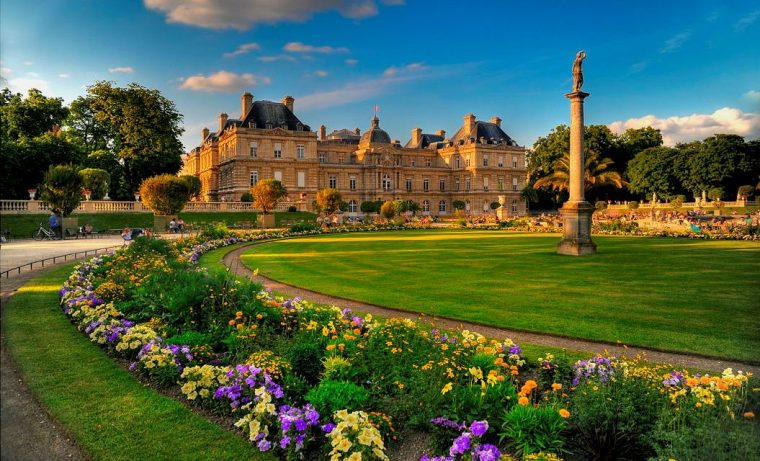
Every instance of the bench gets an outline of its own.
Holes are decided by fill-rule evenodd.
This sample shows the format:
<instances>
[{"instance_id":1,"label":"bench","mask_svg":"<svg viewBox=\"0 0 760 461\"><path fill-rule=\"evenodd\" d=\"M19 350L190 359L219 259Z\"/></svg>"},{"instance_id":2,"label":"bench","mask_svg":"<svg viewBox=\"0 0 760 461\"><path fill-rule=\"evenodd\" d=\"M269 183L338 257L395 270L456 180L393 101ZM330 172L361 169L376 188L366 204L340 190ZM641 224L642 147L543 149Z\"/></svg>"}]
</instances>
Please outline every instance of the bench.
<instances>
[{"instance_id":1,"label":"bench","mask_svg":"<svg viewBox=\"0 0 760 461\"><path fill-rule=\"evenodd\" d=\"M65 228L64 231L63 237L64 239L69 238L79 238L81 234L78 228Z\"/></svg>"}]
</instances>

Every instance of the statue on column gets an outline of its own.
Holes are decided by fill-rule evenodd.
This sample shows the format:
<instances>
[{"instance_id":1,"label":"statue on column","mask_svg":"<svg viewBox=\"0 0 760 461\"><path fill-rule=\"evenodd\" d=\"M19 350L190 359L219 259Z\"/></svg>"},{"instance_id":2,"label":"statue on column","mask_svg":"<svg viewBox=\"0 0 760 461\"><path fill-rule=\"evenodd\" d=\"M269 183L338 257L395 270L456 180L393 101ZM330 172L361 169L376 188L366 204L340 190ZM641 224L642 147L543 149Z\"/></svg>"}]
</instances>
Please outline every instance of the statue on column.
<instances>
[{"instance_id":1,"label":"statue on column","mask_svg":"<svg viewBox=\"0 0 760 461\"><path fill-rule=\"evenodd\" d=\"M573 66L572 70L573 80L573 92L580 92L583 82L582 63L585 58L586 58L586 54L584 50L582 50L577 53Z\"/></svg>"}]
</instances>

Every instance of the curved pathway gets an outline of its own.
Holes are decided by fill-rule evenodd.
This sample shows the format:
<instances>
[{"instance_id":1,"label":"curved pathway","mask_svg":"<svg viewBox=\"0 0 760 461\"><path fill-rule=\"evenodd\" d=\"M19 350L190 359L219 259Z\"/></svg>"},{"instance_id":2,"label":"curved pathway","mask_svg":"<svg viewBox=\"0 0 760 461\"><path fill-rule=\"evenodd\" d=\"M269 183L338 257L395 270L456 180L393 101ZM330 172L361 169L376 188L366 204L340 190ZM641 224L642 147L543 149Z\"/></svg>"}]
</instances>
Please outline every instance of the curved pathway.
<instances>
[{"instance_id":1,"label":"curved pathway","mask_svg":"<svg viewBox=\"0 0 760 461\"><path fill-rule=\"evenodd\" d=\"M257 282L273 290L294 297L300 297L319 304L335 305L378 316L405 318L413 320L423 319L441 328L453 329L460 328L472 330L493 338L510 338L517 343L528 343L591 353L602 353L606 351L615 356L633 357L645 354L648 361L671 364L675 366L720 372L727 368L749 372L756 376L760 373L760 367L740 362L706 357L697 355L661 351L638 347L632 347L538 333L501 328L470 322L437 317L430 317L423 314L375 305L304 289L258 275L254 276L251 270L242 264L240 256L252 246L267 242L255 242L237 248L227 253L222 262L237 275Z\"/></svg>"}]
</instances>

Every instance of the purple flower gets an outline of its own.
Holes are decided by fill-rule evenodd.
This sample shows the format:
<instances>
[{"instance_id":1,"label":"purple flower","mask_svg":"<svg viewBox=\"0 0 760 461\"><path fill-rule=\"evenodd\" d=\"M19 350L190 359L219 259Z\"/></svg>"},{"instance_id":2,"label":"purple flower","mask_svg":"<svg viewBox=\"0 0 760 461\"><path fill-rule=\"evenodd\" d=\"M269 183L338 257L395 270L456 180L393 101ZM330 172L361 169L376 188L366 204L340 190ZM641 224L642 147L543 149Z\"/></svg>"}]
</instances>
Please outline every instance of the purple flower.
<instances>
[{"instance_id":1,"label":"purple flower","mask_svg":"<svg viewBox=\"0 0 760 461\"><path fill-rule=\"evenodd\" d=\"M491 444L481 444L472 450L472 461L495 461L500 460L501 454L497 447Z\"/></svg>"},{"instance_id":2,"label":"purple flower","mask_svg":"<svg viewBox=\"0 0 760 461\"><path fill-rule=\"evenodd\" d=\"M464 454L470 447L471 442L470 433L465 432L454 440L453 444L449 451L451 456L455 456L460 454Z\"/></svg>"},{"instance_id":3,"label":"purple flower","mask_svg":"<svg viewBox=\"0 0 760 461\"><path fill-rule=\"evenodd\" d=\"M486 433L489 427L488 422L485 420L481 421L474 421L470 426L470 431L474 436L479 437Z\"/></svg>"},{"instance_id":4,"label":"purple flower","mask_svg":"<svg viewBox=\"0 0 760 461\"><path fill-rule=\"evenodd\" d=\"M334 429L336 425L333 423L327 423L321 427L321 430L325 433L330 433Z\"/></svg>"},{"instance_id":5,"label":"purple flower","mask_svg":"<svg viewBox=\"0 0 760 461\"><path fill-rule=\"evenodd\" d=\"M438 417L431 420L431 423L440 427L456 431L463 431L466 427L465 423L460 423L456 421L448 419L444 417Z\"/></svg>"},{"instance_id":6,"label":"purple flower","mask_svg":"<svg viewBox=\"0 0 760 461\"><path fill-rule=\"evenodd\" d=\"M291 438L287 436L284 436L280 441L280 446L283 450L284 449L290 444L291 440Z\"/></svg>"},{"instance_id":7,"label":"purple flower","mask_svg":"<svg viewBox=\"0 0 760 461\"><path fill-rule=\"evenodd\" d=\"M269 450L271 448L272 444L268 440L264 438L265 439L261 439L257 445L257 446L261 452L265 452Z\"/></svg>"}]
</instances>

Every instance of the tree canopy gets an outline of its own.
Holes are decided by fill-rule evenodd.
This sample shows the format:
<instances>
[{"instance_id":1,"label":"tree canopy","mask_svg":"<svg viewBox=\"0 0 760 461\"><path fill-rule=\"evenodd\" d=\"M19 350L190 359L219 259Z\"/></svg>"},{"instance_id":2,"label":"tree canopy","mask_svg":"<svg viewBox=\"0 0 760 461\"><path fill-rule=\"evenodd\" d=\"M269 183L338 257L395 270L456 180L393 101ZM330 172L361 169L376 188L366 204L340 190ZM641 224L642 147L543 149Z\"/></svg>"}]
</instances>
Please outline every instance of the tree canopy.
<instances>
[{"instance_id":1,"label":"tree canopy","mask_svg":"<svg viewBox=\"0 0 760 461\"><path fill-rule=\"evenodd\" d=\"M287 196L287 190L283 184L280 181L272 179L265 179L258 182L250 191L253 196L253 201L254 207L260 209L265 215L275 208L280 199Z\"/></svg>"},{"instance_id":2,"label":"tree canopy","mask_svg":"<svg viewBox=\"0 0 760 461\"><path fill-rule=\"evenodd\" d=\"M339 210L342 198L340 192L333 188L326 188L317 192L316 199L317 208L321 211L328 214L333 213Z\"/></svg>"},{"instance_id":3,"label":"tree canopy","mask_svg":"<svg viewBox=\"0 0 760 461\"><path fill-rule=\"evenodd\" d=\"M173 215L179 213L184 207L190 198L191 194L187 181L174 175L164 174L145 179L141 185L139 190L143 204L158 215Z\"/></svg>"},{"instance_id":4,"label":"tree canopy","mask_svg":"<svg viewBox=\"0 0 760 461\"><path fill-rule=\"evenodd\" d=\"M51 165L44 177L42 188L40 195L40 200L49 205L50 209L58 210L65 217L69 216L81 203L83 181L77 167L73 165L61 165L53 166Z\"/></svg>"}]
</instances>

